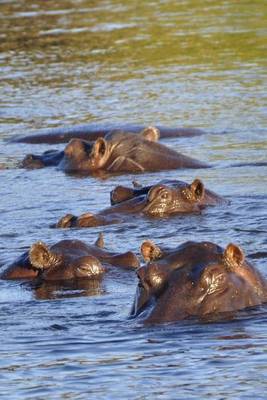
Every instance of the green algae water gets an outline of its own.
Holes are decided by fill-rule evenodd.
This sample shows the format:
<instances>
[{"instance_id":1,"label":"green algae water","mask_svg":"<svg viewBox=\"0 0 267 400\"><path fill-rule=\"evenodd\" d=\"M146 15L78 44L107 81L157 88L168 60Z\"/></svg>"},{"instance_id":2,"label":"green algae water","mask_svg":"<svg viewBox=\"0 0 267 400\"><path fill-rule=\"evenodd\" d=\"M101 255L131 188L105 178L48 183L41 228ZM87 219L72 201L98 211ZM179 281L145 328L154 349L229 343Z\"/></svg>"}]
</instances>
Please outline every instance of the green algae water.
<instances>
[{"instance_id":1,"label":"green algae water","mask_svg":"<svg viewBox=\"0 0 267 400\"><path fill-rule=\"evenodd\" d=\"M266 277L267 249L267 159L267 57L267 5L265 1L189 1L119 1L105 0L15 1L1 0L0 5L0 165L1 190L0 263L2 267L23 252L35 241L40 240L51 244L63 239L80 239L91 244L103 229L107 248L117 251L133 250L138 253L142 240L149 238L160 244L174 246L187 240L209 240L224 246L231 242L238 243ZM238 399L266 399L267 306L241 312L235 320L203 325L192 320L165 325L149 327L128 319L137 281L134 273L117 272L106 277L97 287L73 285L33 287L26 283L0 281L1 349L0 374L0 396L4 399L111 399L115 398L140 399ZM39 153L52 148L48 145L9 144L8 140L20 134L30 134L41 128L54 128L84 123L107 124L113 123L158 124L177 127L191 126L203 129L208 133L200 137L164 139L165 144L188 155L214 165L212 169L171 171L154 174L115 176L107 180L66 175L54 168L28 171L17 168L17 163L28 153ZM162 220L137 219L128 223L90 229L55 230L48 227L68 212L78 215L87 211L94 212L109 205L109 191L117 184L129 185L132 180L150 184L165 178L192 181L198 176L210 188L232 201L229 207L207 209L203 214ZM239 163L251 164L243 167L230 167Z\"/></svg>"}]
</instances>

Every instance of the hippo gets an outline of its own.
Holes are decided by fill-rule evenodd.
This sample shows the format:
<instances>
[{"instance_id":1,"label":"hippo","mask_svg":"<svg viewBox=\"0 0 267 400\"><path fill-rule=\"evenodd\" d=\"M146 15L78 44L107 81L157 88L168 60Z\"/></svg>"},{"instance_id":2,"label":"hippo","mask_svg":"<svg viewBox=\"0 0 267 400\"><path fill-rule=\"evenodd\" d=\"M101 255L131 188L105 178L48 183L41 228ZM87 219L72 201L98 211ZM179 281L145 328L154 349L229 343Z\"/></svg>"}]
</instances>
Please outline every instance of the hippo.
<instances>
[{"instance_id":1,"label":"hippo","mask_svg":"<svg viewBox=\"0 0 267 400\"><path fill-rule=\"evenodd\" d=\"M90 141L94 141L100 137L104 137L108 133L113 130L121 130L126 132L137 133L145 129L145 126L141 125L127 124L109 124L105 125L97 124L85 124L81 125L44 129L40 130L30 135L15 137L9 142L20 143L40 144L44 143L49 144L66 143L71 139L75 138ZM171 128L164 126L157 125L156 127L160 131L160 135L162 138L183 137L191 137L205 134L206 132L200 129L194 128Z\"/></svg>"},{"instance_id":2,"label":"hippo","mask_svg":"<svg viewBox=\"0 0 267 400\"><path fill-rule=\"evenodd\" d=\"M162 180L155 185L142 186L139 182L135 181L131 182L133 187L127 187L119 185L115 189L111 191L110 195L110 199L111 205L118 204L120 203L142 195L147 195L152 188L152 187L157 185L170 188L176 196L178 195L180 199L180 203L178 205L176 200L176 206L181 207L181 210L178 211L183 213L182 209L184 208L188 209L189 202L196 202L199 207L203 208L206 206L211 206L219 204L229 204L228 200L212 191L205 188L203 182L199 179L196 178L191 184L178 180L172 180L166 179ZM182 204L186 201L186 205ZM184 198L180 198L182 195ZM191 204L190 208L192 207L192 203Z\"/></svg>"},{"instance_id":3,"label":"hippo","mask_svg":"<svg viewBox=\"0 0 267 400\"><path fill-rule=\"evenodd\" d=\"M228 200L205 188L203 183L200 179L195 179L191 184L176 180L165 180L161 181L157 184L136 189L121 186L117 186L111 193L111 206L95 214L89 213L88 212L78 217L72 214L68 214L61 218L53 227L59 228L80 227L93 227L123 222L134 216L138 215L148 217L162 218L180 214L199 213L208 206L228 204Z\"/></svg>"},{"instance_id":4,"label":"hippo","mask_svg":"<svg viewBox=\"0 0 267 400\"><path fill-rule=\"evenodd\" d=\"M94 142L89 142L79 139L72 139L65 148L64 151L51 150L40 156L28 155L22 162L22 167L28 168L32 168L55 165L66 172L77 172L91 174L96 174L100 172L113 173L139 173L147 171L155 171L185 168L206 168L210 165L184 155L173 150L164 145L157 142L160 136L158 129L152 127L148 127L138 134L126 133L123 131L112 131L103 138L99 138Z\"/></svg>"},{"instance_id":5,"label":"hippo","mask_svg":"<svg viewBox=\"0 0 267 400\"><path fill-rule=\"evenodd\" d=\"M167 248L161 248L151 241L147 240L141 244L141 252L147 264L136 270L139 281L134 302L131 313L131 317L142 317L145 323L155 323L172 322L194 317L199 320L212 321L227 317L233 318L235 312L254 306L260 305L267 301L267 280L246 259L242 249L235 244L229 243L225 249L211 242L187 242L173 249Z\"/></svg>"},{"instance_id":6,"label":"hippo","mask_svg":"<svg viewBox=\"0 0 267 400\"><path fill-rule=\"evenodd\" d=\"M136 269L139 265L139 261L133 252L120 253L116 253L105 250L103 238L101 234L94 245L89 245L79 240L63 240L49 247L44 243L39 241L33 244L28 251L23 254L3 271L0 278L8 280L15 279L32 279L39 278L43 281L55 281L75 279L99 279L112 266L120 267L126 269Z\"/></svg>"}]
</instances>

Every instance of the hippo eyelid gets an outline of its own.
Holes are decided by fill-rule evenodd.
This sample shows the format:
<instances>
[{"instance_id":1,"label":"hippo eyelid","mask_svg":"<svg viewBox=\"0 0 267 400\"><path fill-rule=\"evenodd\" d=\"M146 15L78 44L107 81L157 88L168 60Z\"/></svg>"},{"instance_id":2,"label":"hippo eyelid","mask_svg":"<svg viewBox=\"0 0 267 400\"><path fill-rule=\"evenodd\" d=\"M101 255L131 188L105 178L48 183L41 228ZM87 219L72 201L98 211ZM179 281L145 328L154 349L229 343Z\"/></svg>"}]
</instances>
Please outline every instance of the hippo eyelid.
<instances>
[{"instance_id":1,"label":"hippo eyelid","mask_svg":"<svg viewBox=\"0 0 267 400\"><path fill-rule=\"evenodd\" d=\"M164 189L161 193L161 198L165 199L169 197L169 193L165 190Z\"/></svg>"},{"instance_id":2,"label":"hippo eyelid","mask_svg":"<svg viewBox=\"0 0 267 400\"><path fill-rule=\"evenodd\" d=\"M159 194L162 199L166 199L171 196L171 193L169 189L163 187L159 189Z\"/></svg>"}]
</instances>

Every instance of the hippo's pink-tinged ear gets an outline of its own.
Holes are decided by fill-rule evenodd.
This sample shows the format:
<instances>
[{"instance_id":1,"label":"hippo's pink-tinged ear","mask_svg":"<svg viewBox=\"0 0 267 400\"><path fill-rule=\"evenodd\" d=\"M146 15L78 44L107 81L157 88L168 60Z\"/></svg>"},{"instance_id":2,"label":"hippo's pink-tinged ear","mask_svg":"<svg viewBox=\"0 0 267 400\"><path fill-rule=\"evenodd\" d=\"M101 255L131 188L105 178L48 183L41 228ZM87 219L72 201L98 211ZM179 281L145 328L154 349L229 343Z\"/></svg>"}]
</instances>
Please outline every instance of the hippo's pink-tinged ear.
<instances>
[{"instance_id":1,"label":"hippo's pink-tinged ear","mask_svg":"<svg viewBox=\"0 0 267 400\"><path fill-rule=\"evenodd\" d=\"M160 248L151 241L149 240L147 240L143 242L141 246L141 253L143 257L145 262L153 261L158 259L162 256L162 252Z\"/></svg>"},{"instance_id":2,"label":"hippo's pink-tinged ear","mask_svg":"<svg viewBox=\"0 0 267 400\"><path fill-rule=\"evenodd\" d=\"M155 127L150 126L146 128L139 134L143 137L143 138L149 141L151 141L155 142L159 140L160 136L160 130Z\"/></svg>"},{"instance_id":3,"label":"hippo's pink-tinged ear","mask_svg":"<svg viewBox=\"0 0 267 400\"><path fill-rule=\"evenodd\" d=\"M68 228L72 226L77 219L78 218L71 214L67 214L59 220L56 224L55 227L58 228Z\"/></svg>"},{"instance_id":4,"label":"hippo's pink-tinged ear","mask_svg":"<svg viewBox=\"0 0 267 400\"><path fill-rule=\"evenodd\" d=\"M29 251L29 257L31 265L35 268L41 270L50 269L48 268L54 267L58 265L62 262L62 258L60 255L56 254L49 250L48 246L44 243L40 241L35 243L31 246L31 247Z\"/></svg>"},{"instance_id":5,"label":"hippo's pink-tinged ear","mask_svg":"<svg viewBox=\"0 0 267 400\"><path fill-rule=\"evenodd\" d=\"M105 139L101 137L102 138L98 138L94 144L93 148L93 152L96 157L100 157L101 158L105 156L107 149L107 143Z\"/></svg>"},{"instance_id":6,"label":"hippo's pink-tinged ear","mask_svg":"<svg viewBox=\"0 0 267 400\"><path fill-rule=\"evenodd\" d=\"M108 146L108 142L103 138L98 138L95 142L93 146L92 150L90 154L90 166L92 170L96 170L102 168L105 164L107 160L109 155Z\"/></svg>"},{"instance_id":7,"label":"hippo's pink-tinged ear","mask_svg":"<svg viewBox=\"0 0 267 400\"><path fill-rule=\"evenodd\" d=\"M100 248L104 248L105 244L104 243L104 236L102 232L100 233L99 234L99 235L95 243L96 246Z\"/></svg>"},{"instance_id":8,"label":"hippo's pink-tinged ear","mask_svg":"<svg viewBox=\"0 0 267 400\"><path fill-rule=\"evenodd\" d=\"M205 190L203 182L199 179L195 179L191 184L190 186L190 190L194 199L197 200L202 200L205 194Z\"/></svg>"},{"instance_id":9,"label":"hippo's pink-tinged ear","mask_svg":"<svg viewBox=\"0 0 267 400\"><path fill-rule=\"evenodd\" d=\"M224 254L223 256L227 266L231 268L233 268L242 265L245 259L244 253L240 247L234 244L230 243L231 244L228 244L224 252Z\"/></svg>"}]
</instances>

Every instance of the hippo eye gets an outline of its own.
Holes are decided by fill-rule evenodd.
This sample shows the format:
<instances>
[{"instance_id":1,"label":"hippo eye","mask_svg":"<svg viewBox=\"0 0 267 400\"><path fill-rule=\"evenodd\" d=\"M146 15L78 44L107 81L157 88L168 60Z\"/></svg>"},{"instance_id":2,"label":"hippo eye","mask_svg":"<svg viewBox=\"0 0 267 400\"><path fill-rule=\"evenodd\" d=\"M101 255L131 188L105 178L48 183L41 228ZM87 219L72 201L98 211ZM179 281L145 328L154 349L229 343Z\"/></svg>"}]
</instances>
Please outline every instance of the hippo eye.
<instances>
[{"instance_id":1,"label":"hippo eye","mask_svg":"<svg viewBox=\"0 0 267 400\"><path fill-rule=\"evenodd\" d=\"M208 289L208 293L211 294L215 292L222 292L220 291L224 290L224 285L226 281L226 277L225 274L219 274L215 276L210 276L209 286Z\"/></svg>"},{"instance_id":2,"label":"hippo eye","mask_svg":"<svg viewBox=\"0 0 267 400\"><path fill-rule=\"evenodd\" d=\"M154 275L150 277L150 282L151 286L155 287L156 288L161 286L163 281L163 277L159 275Z\"/></svg>"},{"instance_id":3,"label":"hippo eye","mask_svg":"<svg viewBox=\"0 0 267 400\"><path fill-rule=\"evenodd\" d=\"M203 274L201 280L201 284L202 290L204 290L207 294L211 294L217 292L217 293L222 291L225 290L227 279L227 278L226 274L222 271L218 270L218 267L211 267L207 269L206 269Z\"/></svg>"},{"instance_id":4,"label":"hippo eye","mask_svg":"<svg viewBox=\"0 0 267 400\"><path fill-rule=\"evenodd\" d=\"M170 196L169 192L165 190L161 192L160 197L163 199L168 199Z\"/></svg>"}]
</instances>

